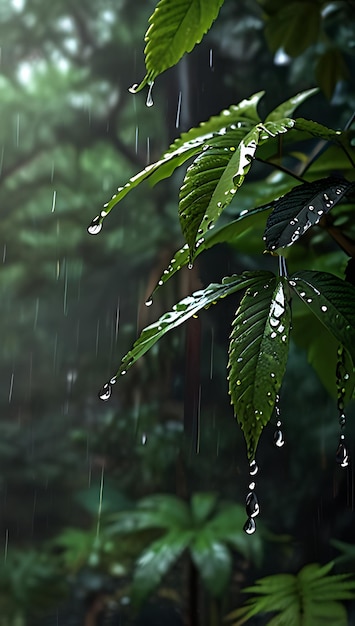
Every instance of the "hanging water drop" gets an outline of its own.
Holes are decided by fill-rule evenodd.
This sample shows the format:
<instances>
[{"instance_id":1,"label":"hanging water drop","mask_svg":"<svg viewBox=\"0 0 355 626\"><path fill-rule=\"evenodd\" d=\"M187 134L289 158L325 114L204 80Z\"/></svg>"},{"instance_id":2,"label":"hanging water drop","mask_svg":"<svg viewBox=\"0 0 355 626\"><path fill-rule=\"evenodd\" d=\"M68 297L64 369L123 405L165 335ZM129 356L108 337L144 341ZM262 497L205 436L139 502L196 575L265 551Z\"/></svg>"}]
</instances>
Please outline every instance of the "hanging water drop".
<instances>
[{"instance_id":1,"label":"hanging water drop","mask_svg":"<svg viewBox=\"0 0 355 626\"><path fill-rule=\"evenodd\" d=\"M87 230L89 234L94 235L98 234L101 230L102 228L102 224L100 216L96 216L92 221L88 227Z\"/></svg>"},{"instance_id":2,"label":"hanging water drop","mask_svg":"<svg viewBox=\"0 0 355 626\"><path fill-rule=\"evenodd\" d=\"M98 394L99 399L103 401L105 401L109 400L110 397L112 392L112 388L110 383L108 382L106 382L101 389Z\"/></svg>"},{"instance_id":3,"label":"hanging water drop","mask_svg":"<svg viewBox=\"0 0 355 626\"><path fill-rule=\"evenodd\" d=\"M252 460L249 466L249 474L252 476L256 475L258 471L258 467L255 460Z\"/></svg>"},{"instance_id":4,"label":"hanging water drop","mask_svg":"<svg viewBox=\"0 0 355 626\"><path fill-rule=\"evenodd\" d=\"M136 94L138 90L138 83L133 84L130 88L129 86L128 90L129 92L133 94Z\"/></svg>"},{"instance_id":5,"label":"hanging water drop","mask_svg":"<svg viewBox=\"0 0 355 626\"><path fill-rule=\"evenodd\" d=\"M187 267L188 267L189 270L192 270L193 268L193 263L191 262L189 262Z\"/></svg>"},{"instance_id":6,"label":"hanging water drop","mask_svg":"<svg viewBox=\"0 0 355 626\"><path fill-rule=\"evenodd\" d=\"M254 519L252 518L248 518L243 528L244 532L245 532L250 535L254 533L256 529L256 524Z\"/></svg>"},{"instance_id":7,"label":"hanging water drop","mask_svg":"<svg viewBox=\"0 0 355 626\"><path fill-rule=\"evenodd\" d=\"M251 518L255 517L259 514L260 510L260 509L257 497L254 491L250 491L247 495L246 500L246 512L249 518Z\"/></svg>"},{"instance_id":8,"label":"hanging water drop","mask_svg":"<svg viewBox=\"0 0 355 626\"><path fill-rule=\"evenodd\" d=\"M342 434L340 437L339 444L336 453L336 462L343 468L347 467L349 463L349 456L347 448L344 441L346 437Z\"/></svg>"},{"instance_id":9,"label":"hanging water drop","mask_svg":"<svg viewBox=\"0 0 355 626\"><path fill-rule=\"evenodd\" d=\"M283 434L281 430L279 429L275 431L274 436L274 442L277 447L281 448L284 444L285 442L283 438Z\"/></svg>"},{"instance_id":10,"label":"hanging water drop","mask_svg":"<svg viewBox=\"0 0 355 626\"><path fill-rule=\"evenodd\" d=\"M152 107L154 103L153 101L152 94L152 90L154 85L154 81L148 82L149 88L146 101L146 105L148 108Z\"/></svg>"},{"instance_id":11,"label":"hanging water drop","mask_svg":"<svg viewBox=\"0 0 355 626\"><path fill-rule=\"evenodd\" d=\"M149 307L153 304L153 300L152 297L150 297L146 300L145 305L145 306Z\"/></svg>"}]
</instances>

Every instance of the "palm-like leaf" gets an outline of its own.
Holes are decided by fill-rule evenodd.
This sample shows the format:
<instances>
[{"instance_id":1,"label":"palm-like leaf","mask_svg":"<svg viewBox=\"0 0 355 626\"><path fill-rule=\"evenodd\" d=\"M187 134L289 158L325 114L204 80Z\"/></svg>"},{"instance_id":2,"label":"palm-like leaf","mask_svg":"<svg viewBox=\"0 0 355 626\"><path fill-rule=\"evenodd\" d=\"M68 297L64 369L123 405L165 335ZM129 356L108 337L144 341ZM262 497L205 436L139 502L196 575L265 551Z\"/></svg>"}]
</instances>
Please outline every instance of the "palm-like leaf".
<instances>
[{"instance_id":1,"label":"palm-like leaf","mask_svg":"<svg viewBox=\"0 0 355 626\"><path fill-rule=\"evenodd\" d=\"M307 565L296 576L288 574L282 574L271 576L258 580L255 585L243 590L254 595L246 601L245 605L232 612L228 618L234 626L241 626L254 616L260 614L277 613L268 623L268 626L323 626L323 624L338 626L347 626L347 616L344 606L338 601L351 599L355 598L355 581L347 575L329 575L333 562L322 567L316 564Z\"/></svg>"},{"instance_id":2,"label":"palm-like leaf","mask_svg":"<svg viewBox=\"0 0 355 626\"><path fill-rule=\"evenodd\" d=\"M177 63L186 52L190 52L210 28L216 18L224 0L178 0L159 0L155 10L149 20L150 25L145 37L147 44L145 50L145 58L147 73L140 85L133 89L138 92L148 83L152 83L158 75Z\"/></svg>"},{"instance_id":3,"label":"palm-like leaf","mask_svg":"<svg viewBox=\"0 0 355 626\"><path fill-rule=\"evenodd\" d=\"M233 323L229 354L229 388L232 402L237 419L243 431L247 446L249 460L254 458L259 438L264 427L270 420L278 392L284 375L288 353L288 345L291 317L287 286L281 278L277 284L274 275L269 275L248 289L242 300Z\"/></svg>"}]
</instances>

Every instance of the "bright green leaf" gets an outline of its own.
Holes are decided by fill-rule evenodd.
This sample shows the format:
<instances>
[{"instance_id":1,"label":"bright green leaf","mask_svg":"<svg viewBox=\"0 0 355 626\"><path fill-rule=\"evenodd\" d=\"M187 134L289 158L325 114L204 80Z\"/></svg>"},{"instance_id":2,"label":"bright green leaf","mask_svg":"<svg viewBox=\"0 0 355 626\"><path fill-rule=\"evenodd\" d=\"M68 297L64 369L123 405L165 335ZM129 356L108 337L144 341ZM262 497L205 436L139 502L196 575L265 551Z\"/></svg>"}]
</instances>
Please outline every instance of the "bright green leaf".
<instances>
[{"instance_id":1,"label":"bright green leaf","mask_svg":"<svg viewBox=\"0 0 355 626\"><path fill-rule=\"evenodd\" d=\"M287 117L291 117L298 106L300 106L305 100L319 92L317 88L313 88L299 93L289 99L276 107L266 118L265 122L277 122L280 118Z\"/></svg>"},{"instance_id":2,"label":"bright green leaf","mask_svg":"<svg viewBox=\"0 0 355 626\"><path fill-rule=\"evenodd\" d=\"M152 83L158 75L176 64L186 52L190 52L210 28L217 16L224 0L178 0L160 0L149 20L150 25L145 36L146 45L145 50L145 59L147 74L139 86L133 86L132 91L139 91L148 83Z\"/></svg>"},{"instance_id":3,"label":"bright green leaf","mask_svg":"<svg viewBox=\"0 0 355 626\"><path fill-rule=\"evenodd\" d=\"M191 501L191 505L192 517L195 523L195 524L199 525L205 522L214 510L216 506L217 500L216 494L210 493L196 493L192 495Z\"/></svg>"},{"instance_id":4,"label":"bright green leaf","mask_svg":"<svg viewBox=\"0 0 355 626\"><path fill-rule=\"evenodd\" d=\"M276 284L276 278L270 274L266 280L260 281L247 290L237 311L232 330L229 354L229 388L236 417L243 431L246 442L249 460L253 460L261 432L271 418L277 394L281 385L287 362L289 334L291 321L291 315L286 285L282 279Z\"/></svg>"}]
</instances>

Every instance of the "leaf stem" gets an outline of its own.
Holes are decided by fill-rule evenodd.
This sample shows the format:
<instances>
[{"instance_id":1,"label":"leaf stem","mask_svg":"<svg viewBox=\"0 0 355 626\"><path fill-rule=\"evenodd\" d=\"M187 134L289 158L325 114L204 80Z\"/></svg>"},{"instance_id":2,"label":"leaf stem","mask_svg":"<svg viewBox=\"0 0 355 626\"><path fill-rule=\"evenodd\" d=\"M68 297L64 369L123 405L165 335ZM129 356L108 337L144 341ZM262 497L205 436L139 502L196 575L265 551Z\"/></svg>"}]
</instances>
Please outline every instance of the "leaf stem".
<instances>
[{"instance_id":1,"label":"leaf stem","mask_svg":"<svg viewBox=\"0 0 355 626\"><path fill-rule=\"evenodd\" d=\"M274 168L279 170L289 175L297 180L302 183L306 182L305 179L300 176L287 168L279 164L262 159L260 157L256 157L255 160L271 166Z\"/></svg>"}]
</instances>

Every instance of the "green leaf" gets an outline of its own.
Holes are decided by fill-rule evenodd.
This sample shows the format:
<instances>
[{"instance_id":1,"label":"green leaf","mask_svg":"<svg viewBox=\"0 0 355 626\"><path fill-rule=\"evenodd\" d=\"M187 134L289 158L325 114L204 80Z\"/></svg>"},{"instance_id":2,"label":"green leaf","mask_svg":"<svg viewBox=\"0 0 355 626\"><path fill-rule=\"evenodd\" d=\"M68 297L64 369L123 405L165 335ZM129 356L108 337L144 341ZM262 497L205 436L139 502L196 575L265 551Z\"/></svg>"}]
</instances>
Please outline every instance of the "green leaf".
<instances>
[{"instance_id":1,"label":"green leaf","mask_svg":"<svg viewBox=\"0 0 355 626\"><path fill-rule=\"evenodd\" d=\"M212 283L207 288L197 291L190 296L188 296L175 305L172 311L166 313L155 322L143 330L140 336L134 344L132 349L123 358L117 376L125 374L130 367L142 356L164 335L198 313L202 309L235 292L245 288L252 284L262 272L246 272L242 274L224 278L221 284Z\"/></svg>"},{"instance_id":2,"label":"green leaf","mask_svg":"<svg viewBox=\"0 0 355 626\"><path fill-rule=\"evenodd\" d=\"M292 275L289 284L301 299L332 334L346 349L355 364L355 288L347 282L342 280L331 274L324 272L307 271L305 270Z\"/></svg>"},{"instance_id":3,"label":"green leaf","mask_svg":"<svg viewBox=\"0 0 355 626\"><path fill-rule=\"evenodd\" d=\"M219 510L213 518L208 522L207 527L209 531L215 539L226 542L247 559L252 561L256 566L260 567L263 553L263 542L259 532L249 536L243 531L243 527L245 520L245 507L240 505L229 505L225 504L220 506Z\"/></svg>"},{"instance_id":4,"label":"green leaf","mask_svg":"<svg viewBox=\"0 0 355 626\"><path fill-rule=\"evenodd\" d=\"M181 555L188 546L192 537L192 531L187 531L183 532L171 531L163 537L150 544L143 552L137 561L134 574L132 589L132 600L134 604L139 606L160 584L164 576Z\"/></svg>"},{"instance_id":5,"label":"green leaf","mask_svg":"<svg viewBox=\"0 0 355 626\"><path fill-rule=\"evenodd\" d=\"M160 0L149 20L150 25L145 36L146 45L145 50L145 61L147 73L140 85L132 88L135 92L140 90L148 83L152 83L158 75L176 64L186 52L191 52L195 45L200 42L204 35L210 28L217 16L224 0L174 0Z\"/></svg>"},{"instance_id":6,"label":"green leaf","mask_svg":"<svg viewBox=\"0 0 355 626\"><path fill-rule=\"evenodd\" d=\"M227 129L234 130L239 129L240 137L245 136L255 124L260 121L257 111L257 105L265 92L261 91L242 101L238 104L221 111L219 115L213 116L207 121L181 134L171 145L159 160L149 165L140 172L131 177L123 187L119 187L116 193L112 196L111 200L104 205L100 214L92 220L89 230L93 235L99 232L104 219L119 202L131 191L144 181L148 179L152 186L172 174L176 168L201 151L206 141L221 133L226 133Z\"/></svg>"},{"instance_id":7,"label":"green leaf","mask_svg":"<svg viewBox=\"0 0 355 626\"><path fill-rule=\"evenodd\" d=\"M274 276L269 274L265 281L260 281L247 290L237 311L232 330L229 354L229 390L237 419L244 433L249 461L254 458L259 438L264 427L270 420L278 391L280 387L286 367L291 316L286 283L281 279L277 284Z\"/></svg>"},{"instance_id":8,"label":"green leaf","mask_svg":"<svg viewBox=\"0 0 355 626\"><path fill-rule=\"evenodd\" d=\"M191 499L191 505L192 517L195 524L200 525L205 522L214 510L216 506L217 500L216 494L210 493L194 493Z\"/></svg>"},{"instance_id":9,"label":"green leaf","mask_svg":"<svg viewBox=\"0 0 355 626\"><path fill-rule=\"evenodd\" d=\"M206 231L212 227L224 209L230 203L250 168L259 142L260 129L256 126L241 140L236 150L233 145L228 152L228 148L222 149L217 158L212 148L200 157L203 164L203 179L197 178L195 169L191 166L192 174L188 173L181 190L181 194L179 211L182 230L190 249L190 257L194 258L196 236L198 235L202 238ZM199 191L204 180L207 185L212 176L214 181L213 186L208 187L208 191L202 196L198 194L200 199L196 207L189 202L188 192L192 189Z\"/></svg>"},{"instance_id":10,"label":"green leaf","mask_svg":"<svg viewBox=\"0 0 355 626\"><path fill-rule=\"evenodd\" d=\"M316 372L320 380L331 396L337 397L336 379L335 375L337 364L339 358L337 353L339 345L339 342L310 310L308 307L302 307L302 309L295 311L295 305L293 308L293 321L292 338L296 344L306 351L308 361ZM345 352L346 370L349 374L349 378L344 385L346 389L345 397L344 401L347 403L351 399L355 385L355 373L351 358L346 350Z\"/></svg>"},{"instance_id":11,"label":"green leaf","mask_svg":"<svg viewBox=\"0 0 355 626\"><path fill-rule=\"evenodd\" d=\"M217 597L223 594L229 581L232 569L232 560L230 552L224 543L215 540L207 530L202 529L198 533L196 537L193 541L190 548L193 561L198 569L203 582L210 594Z\"/></svg>"},{"instance_id":12,"label":"green leaf","mask_svg":"<svg viewBox=\"0 0 355 626\"><path fill-rule=\"evenodd\" d=\"M306 132L315 137L324 139L326 141L332 141L341 142L343 138L343 132L334 130L316 122L302 118L295 118L295 129Z\"/></svg>"},{"instance_id":13,"label":"green leaf","mask_svg":"<svg viewBox=\"0 0 355 626\"><path fill-rule=\"evenodd\" d=\"M340 178L330 177L308 183L304 183L295 187L283 197L273 203L274 208L267 221L264 238L268 250L274 250L278 248L290 246L307 232L309 228L319 223L320 219L334 207L355 184Z\"/></svg>"},{"instance_id":14,"label":"green leaf","mask_svg":"<svg viewBox=\"0 0 355 626\"><path fill-rule=\"evenodd\" d=\"M291 117L298 106L299 106L310 97L314 95L319 91L316 87L299 93L289 99L281 104L272 111L266 118L265 122L277 122L280 118Z\"/></svg>"},{"instance_id":15,"label":"green leaf","mask_svg":"<svg viewBox=\"0 0 355 626\"><path fill-rule=\"evenodd\" d=\"M349 579L348 575L329 576L328 573L334 564L330 563L322 567L316 564L309 565L302 569L297 576L289 574L282 574L271 576L258 580L255 585L243 590L254 595L246 601L244 605L231 613L227 618L236 626L240 626L253 616L271 612L277 614L267 624L275 626L323 626L323 624L342 626L347 626L347 618L345 608L337 601L354 598L355 592L355 581Z\"/></svg>"},{"instance_id":16,"label":"green leaf","mask_svg":"<svg viewBox=\"0 0 355 626\"><path fill-rule=\"evenodd\" d=\"M321 21L321 7L318 3L307 1L296 1L285 4L271 17L268 20L265 27L265 35L269 46L272 52L276 52L279 48L283 48L285 52L291 56L297 56L304 52L308 47L317 42Z\"/></svg>"},{"instance_id":17,"label":"green leaf","mask_svg":"<svg viewBox=\"0 0 355 626\"><path fill-rule=\"evenodd\" d=\"M152 511L163 521L171 527L188 527L191 523L191 517L189 509L186 503L179 498L170 494L155 494L142 499L141 499L138 504L140 511Z\"/></svg>"}]
</instances>

